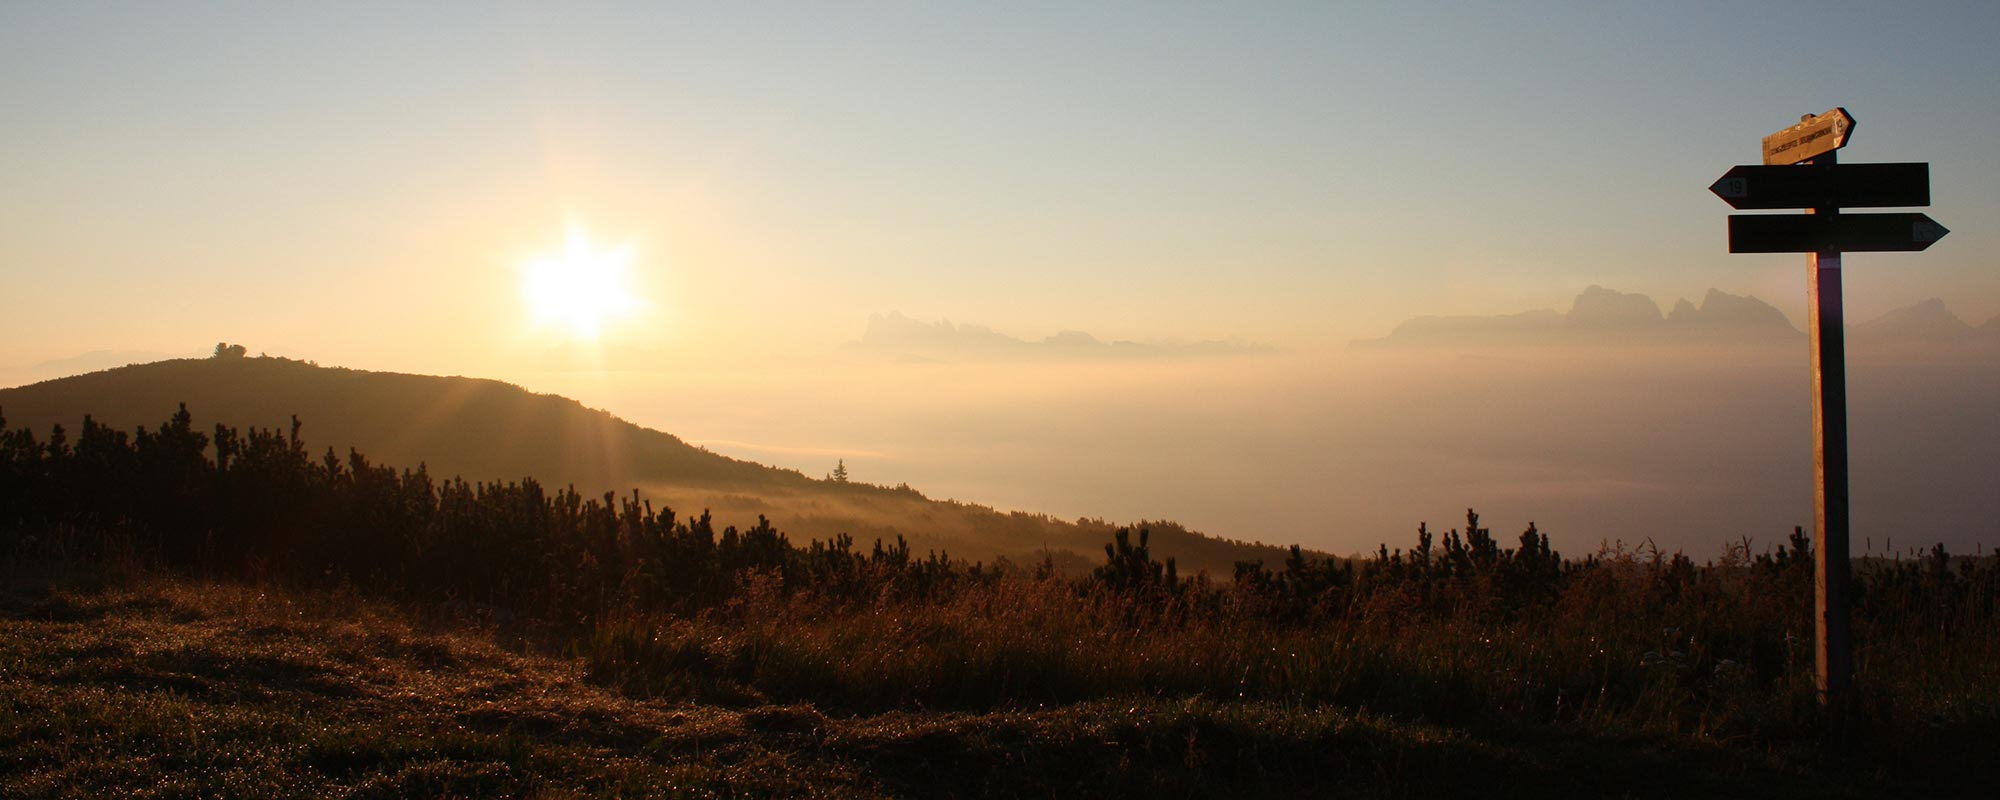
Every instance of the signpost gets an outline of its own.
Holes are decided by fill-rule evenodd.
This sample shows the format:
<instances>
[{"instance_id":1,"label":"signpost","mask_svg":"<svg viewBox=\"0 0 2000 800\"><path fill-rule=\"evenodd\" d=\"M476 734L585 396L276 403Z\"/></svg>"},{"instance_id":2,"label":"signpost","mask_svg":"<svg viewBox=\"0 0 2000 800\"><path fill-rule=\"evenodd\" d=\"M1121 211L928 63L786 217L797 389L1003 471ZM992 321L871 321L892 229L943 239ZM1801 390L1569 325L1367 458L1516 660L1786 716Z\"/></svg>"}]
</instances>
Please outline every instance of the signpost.
<instances>
[{"instance_id":1,"label":"signpost","mask_svg":"<svg viewBox=\"0 0 2000 800\"><path fill-rule=\"evenodd\" d=\"M1763 163L1767 165L1781 165L1794 164L1828 154L1845 146L1853 130L1855 121L1843 108L1835 108L1823 114L1803 116L1799 124L1784 129L1763 138Z\"/></svg>"},{"instance_id":2,"label":"signpost","mask_svg":"<svg viewBox=\"0 0 2000 800\"><path fill-rule=\"evenodd\" d=\"M1841 269L1843 251L1922 251L1949 232L1923 213L1840 214L1844 207L1909 207L1929 204L1928 164L1838 164L1836 151L1847 144L1855 122L1844 108L1835 108L1763 138L1763 165L1736 166L1709 188L1736 209L1804 208L1805 215L1730 215L1729 250L1733 253L1807 252L1812 377L1815 480L1815 585L1816 683L1821 703L1837 709L1849 695L1852 655L1849 619L1850 550L1847 435Z\"/></svg>"},{"instance_id":3,"label":"signpost","mask_svg":"<svg viewBox=\"0 0 2000 800\"><path fill-rule=\"evenodd\" d=\"M1827 251L1851 252L1922 251L1949 232L1923 213L1887 213L1847 215L1733 215L1729 217L1729 248L1731 253L1767 253Z\"/></svg>"}]
</instances>

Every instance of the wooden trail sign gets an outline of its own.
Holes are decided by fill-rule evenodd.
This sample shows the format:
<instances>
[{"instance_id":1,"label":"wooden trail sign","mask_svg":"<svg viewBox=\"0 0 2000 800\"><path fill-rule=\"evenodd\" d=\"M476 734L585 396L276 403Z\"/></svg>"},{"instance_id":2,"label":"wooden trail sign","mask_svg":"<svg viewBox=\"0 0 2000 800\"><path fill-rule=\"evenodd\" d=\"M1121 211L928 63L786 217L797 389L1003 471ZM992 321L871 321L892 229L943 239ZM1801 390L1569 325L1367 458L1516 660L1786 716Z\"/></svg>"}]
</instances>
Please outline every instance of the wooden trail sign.
<instances>
[{"instance_id":1,"label":"wooden trail sign","mask_svg":"<svg viewBox=\"0 0 2000 800\"><path fill-rule=\"evenodd\" d=\"M1842 283L1843 251L1916 251L1925 249L1949 232L1923 213L1840 214L1841 207L1925 206L1929 203L1928 164L1837 164L1837 150L1847 145L1856 122L1843 108L1836 108L1762 138L1763 166L1737 166L1709 189L1737 209L1804 208L1806 215L1730 215L1729 252L1807 252L1814 441L1815 669L1820 702L1837 713L1847 704L1852 664L1849 587L1851 565Z\"/></svg>"},{"instance_id":2,"label":"wooden trail sign","mask_svg":"<svg viewBox=\"0 0 2000 800\"><path fill-rule=\"evenodd\" d=\"M1856 122L1843 107L1838 107L1819 115L1806 115L1799 124L1784 129L1763 138L1763 163L1767 165L1788 165L1819 157L1846 146Z\"/></svg>"},{"instance_id":3,"label":"wooden trail sign","mask_svg":"<svg viewBox=\"0 0 2000 800\"><path fill-rule=\"evenodd\" d=\"M1922 251L1950 232L1923 213L1876 213L1869 214L1731 215L1728 220L1729 248L1730 253Z\"/></svg>"},{"instance_id":4,"label":"wooden trail sign","mask_svg":"<svg viewBox=\"0 0 2000 800\"><path fill-rule=\"evenodd\" d=\"M1918 207L1930 205L1929 171L1927 162L1901 163L1768 165L1742 165L1733 167L1708 189L1738 210L1877 207Z\"/></svg>"}]
</instances>

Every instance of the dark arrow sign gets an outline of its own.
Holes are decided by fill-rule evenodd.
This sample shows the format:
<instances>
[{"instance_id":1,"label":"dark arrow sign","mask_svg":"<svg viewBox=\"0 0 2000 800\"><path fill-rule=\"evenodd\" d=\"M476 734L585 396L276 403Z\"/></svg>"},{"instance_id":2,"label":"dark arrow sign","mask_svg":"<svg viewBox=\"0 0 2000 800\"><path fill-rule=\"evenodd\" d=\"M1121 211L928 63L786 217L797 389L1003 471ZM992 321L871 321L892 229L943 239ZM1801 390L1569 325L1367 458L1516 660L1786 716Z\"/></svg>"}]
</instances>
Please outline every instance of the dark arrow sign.
<instances>
[{"instance_id":1,"label":"dark arrow sign","mask_svg":"<svg viewBox=\"0 0 2000 800\"><path fill-rule=\"evenodd\" d=\"M1922 213L1878 213L1842 215L1730 215L1729 220L1729 252L1736 253L1895 251L1922 251L1948 233L1946 229Z\"/></svg>"},{"instance_id":2,"label":"dark arrow sign","mask_svg":"<svg viewBox=\"0 0 2000 800\"><path fill-rule=\"evenodd\" d=\"M1930 205L1928 163L1749 165L1733 167L1708 189L1735 208L1744 210L1767 209L1848 207L1913 207Z\"/></svg>"}]
</instances>

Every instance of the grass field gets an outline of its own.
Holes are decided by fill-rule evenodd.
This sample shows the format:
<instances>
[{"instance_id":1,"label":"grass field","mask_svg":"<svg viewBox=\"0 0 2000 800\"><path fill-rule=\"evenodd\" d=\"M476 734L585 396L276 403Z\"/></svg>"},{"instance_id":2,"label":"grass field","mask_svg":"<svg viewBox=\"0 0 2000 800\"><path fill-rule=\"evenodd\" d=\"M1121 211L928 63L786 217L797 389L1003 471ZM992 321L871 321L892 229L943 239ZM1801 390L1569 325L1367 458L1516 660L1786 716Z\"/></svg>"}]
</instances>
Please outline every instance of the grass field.
<instances>
[{"instance_id":1,"label":"grass field","mask_svg":"<svg viewBox=\"0 0 2000 800\"><path fill-rule=\"evenodd\" d=\"M606 670L603 656L554 654L466 609L398 606L340 591L307 591L42 566L9 570L0 603L0 796L14 797L999 796L1737 796L1780 797L1975 796L1985 776L1972 769L1910 773L1863 754L1826 754L1812 741L1640 730L1588 719L1531 723L1520 714L1421 714L1285 700L1282 692L1250 692L1241 697L1156 690L1078 689L1068 701L927 710L920 694L828 704L854 688L837 682L815 688L754 675L733 690L669 691ZM912 656L911 664L948 681L951 667ZM853 635L896 641L883 622ZM851 673L881 672L885 663L863 660ZM826 619L800 632L837 636ZM797 646L824 649L808 635Z\"/></svg>"},{"instance_id":2,"label":"grass field","mask_svg":"<svg viewBox=\"0 0 2000 800\"><path fill-rule=\"evenodd\" d=\"M184 408L159 427L127 434L85 420L76 435L0 432L0 797L853 795L858 796L1523 796L1988 797L2000 774L2000 558L1948 555L1860 563L1854 587L1855 691L1829 714L1813 689L1812 544L1802 530L1761 553L1745 538L1709 562L1643 545L1563 556L1536 527L1496 537L1469 508L1463 528L1418 530L1413 546L1350 559L1292 551L1192 575L1153 550L1149 528L1117 529L1096 565L1073 572L1058 562L978 564L888 541L794 540L763 516L742 529L631 496L546 490L536 481L479 485L329 452L316 460L294 430L196 430Z\"/></svg>"}]
</instances>

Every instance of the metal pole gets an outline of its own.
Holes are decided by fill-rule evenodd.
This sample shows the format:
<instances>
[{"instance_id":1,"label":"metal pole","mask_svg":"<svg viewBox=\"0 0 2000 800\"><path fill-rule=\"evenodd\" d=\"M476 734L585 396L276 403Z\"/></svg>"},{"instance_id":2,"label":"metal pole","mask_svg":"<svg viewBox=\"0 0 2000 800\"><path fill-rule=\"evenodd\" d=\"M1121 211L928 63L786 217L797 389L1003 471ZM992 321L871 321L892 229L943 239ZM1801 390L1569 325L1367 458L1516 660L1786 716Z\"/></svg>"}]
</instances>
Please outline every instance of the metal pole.
<instances>
[{"instance_id":1,"label":"metal pole","mask_svg":"<svg viewBox=\"0 0 2000 800\"><path fill-rule=\"evenodd\" d=\"M1848 696L1852 663L1849 603L1850 553L1846 388L1844 354L1844 316L1842 310L1841 252L1809 253L1808 262L1815 468L1815 632L1816 687L1821 705L1837 708ZM1812 209L1813 214L1832 215L1839 213L1834 206ZM1836 155L1829 152L1812 163L1835 164Z\"/></svg>"}]
</instances>

